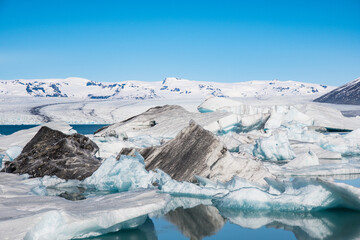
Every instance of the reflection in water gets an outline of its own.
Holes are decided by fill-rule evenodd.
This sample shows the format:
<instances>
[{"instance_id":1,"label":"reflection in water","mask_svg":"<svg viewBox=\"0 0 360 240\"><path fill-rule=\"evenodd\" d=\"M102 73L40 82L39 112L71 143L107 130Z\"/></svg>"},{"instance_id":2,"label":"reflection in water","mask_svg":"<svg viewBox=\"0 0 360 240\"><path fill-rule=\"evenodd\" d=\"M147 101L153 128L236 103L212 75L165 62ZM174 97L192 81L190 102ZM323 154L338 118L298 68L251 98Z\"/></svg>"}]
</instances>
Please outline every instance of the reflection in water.
<instances>
[{"instance_id":1,"label":"reflection in water","mask_svg":"<svg viewBox=\"0 0 360 240\"><path fill-rule=\"evenodd\" d=\"M231 222L245 228L256 229L265 226L269 228L273 228L282 229L293 232L297 239L301 240L304 239L356 239L360 238L360 213L358 212L341 209L336 210L309 213L297 213L285 212L281 213L265 212L250 212L227 210L221 211L221 214Z\"/></svg>"},{"instance_id":2,"label":"reflection in water","mask_svg":"<svg viewBox=\"0 0 360 240\"><path fill-rule=\"evenodd\" d=\"M164 218L176 226L185 237L196 240L216 234L225 224L226 220L243 228L252 229L259 229L263 227L281 229L292 232L298 240L313 239L360 239L360 212L346 210L344 209L306 213L284 212L249 211L229 209L223 209L219 210L213 206L202 205L198 205L194 207L185 209L183 207L179 207L165 214ZM144 218L144 220L139 219L135 221L130 221L126 224L122 223L122 229L126 228L137 227L132 229L124 230L94 238L91 239L102 240L112 239L123 240L136 240L140 239L157 240L157 235L151 218ZM176 203L184 202L184 199L177 199ZM239 235L245 239L250 236ZM189 201L185 201L188 207ZM232 234L237 235L236 231ZM143 222L145 223L139 226Z\"/></svg>"},{"instance_id":3,"label":"reflection in water","mask_svg":"<svg viewBox=\"0 0 360 240\"><path fill-rule=\"evenodd\" d=\"M185 209L181 207L166 214L165 218L173 224L177 226L182 233L185 236L195 240L200 239L204 237L213 235L222 228L225 223L225 219L221 216L216 208L212 206L199 205L192 208Z\"/></svg>"},{"instance_id":4,"label":"reflection in water","mask_svg":"<svg viewBox=\"0 0 360 240\"><path fill-rule=\"evenodd\" d=\"M147 218L145 222L141 225L136 228L123 230L116 232L103 235L98 237L90 238L88 239L95 240L156 240L158 239L156 233L153 222L150 218Z\"/></svg>"}]
</instances>

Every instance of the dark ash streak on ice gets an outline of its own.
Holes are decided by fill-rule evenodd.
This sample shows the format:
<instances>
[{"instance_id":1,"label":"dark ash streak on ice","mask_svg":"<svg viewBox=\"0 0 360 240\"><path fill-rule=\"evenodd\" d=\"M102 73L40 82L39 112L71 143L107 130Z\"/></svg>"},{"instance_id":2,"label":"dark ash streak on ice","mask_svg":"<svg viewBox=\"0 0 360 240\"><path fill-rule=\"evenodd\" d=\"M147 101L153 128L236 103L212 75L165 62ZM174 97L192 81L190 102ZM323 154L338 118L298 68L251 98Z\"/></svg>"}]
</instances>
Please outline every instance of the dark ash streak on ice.
<instances>
[{"instance_id":1,"label":"dark ash streak on ice","mask_svg":"<svg viewBox=\"0 0 360 240\"><path fill-rule=\"evenodd\" d=\"M47 123L53 121L51 120L53 119L48 116L42 113L41 114L41 109L45 107L58 104L59 103L54 103L56 104L50 104L42 105L34 107L29 110L30 114L41 117L42 118L42 122Z\"/></svg>"}]
</instances>

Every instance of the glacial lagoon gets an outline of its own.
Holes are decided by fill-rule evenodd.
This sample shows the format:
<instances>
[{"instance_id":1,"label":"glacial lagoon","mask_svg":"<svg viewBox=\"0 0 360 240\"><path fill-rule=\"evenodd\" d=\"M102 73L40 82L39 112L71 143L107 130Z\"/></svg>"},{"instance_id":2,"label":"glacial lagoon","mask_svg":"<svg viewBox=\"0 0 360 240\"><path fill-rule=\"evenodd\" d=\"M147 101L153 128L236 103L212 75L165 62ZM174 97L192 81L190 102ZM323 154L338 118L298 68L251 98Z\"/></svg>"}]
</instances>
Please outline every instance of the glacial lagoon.
<instances>
[{"instance_id":1,"label":"glacial lagoon","mask_svg":"<svg viewBox=\"0 0 360 240\"><path fill-rule=\"evenodd\" d=\"M349 239L360 238L360 212L341 209L304 213L261 211L251 211L228 209L218 209L211 204L211 201L207 200L186 198L183 202L198 202L195 204L190 204L179 207L164 214L160 213L155 213L149 217L144 216L145 221L140 225L134 228L126 229L87 239L132 239L237 239ZM99 128L106 125L73 125L73 128L82 134L91 134ZM2 134L7 135L20 130L29 128L29 125L2 125L0 128ZM344 179L338 178L336 182L346 183L360 188L360 176L354 175ZM83 193L88 197L106 194L113 194L110 192L93 192L89 191ZM356 157L351 157L351 161L355 161L360 160Z\"/></svg>"}]
</instances>

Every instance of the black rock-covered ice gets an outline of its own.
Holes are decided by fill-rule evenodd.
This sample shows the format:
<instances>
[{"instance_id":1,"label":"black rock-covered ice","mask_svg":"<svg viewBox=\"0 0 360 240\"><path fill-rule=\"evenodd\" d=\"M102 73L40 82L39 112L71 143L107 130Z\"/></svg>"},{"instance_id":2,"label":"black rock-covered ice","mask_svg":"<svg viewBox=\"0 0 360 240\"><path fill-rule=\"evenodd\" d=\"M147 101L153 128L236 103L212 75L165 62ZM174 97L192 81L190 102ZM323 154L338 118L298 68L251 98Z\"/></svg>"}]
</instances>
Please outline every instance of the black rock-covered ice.
<instances>
[{"instance_id":1,"label":"black rock-covered ice","mask_svg":"<svg viewBox=\"0 0 360 240\"><path fill-rule=\"evenodd\" d=\"M71 135L67 135L59 131L43 126L24 148L19 156L11 162L7 162L3 171L10 173L27 174L31 177L56 176L63 179L75 179L82 180L92 175L93 172L97 170L101 163L100 160L95 157L96 152L99 150L98 146L87 137L76 133Z\"/></svg>"},{"instance_id":2,"label":"black rock-covered ice","mask_svg":"<svg viewBox=\"0 0 360 240\"><path fill-rule=\"evenodd\" d=\"M196 181L195 175L225 182L230 180L235 175L257 182L263 183L263 177L271 177L271 174L263 166L260 161L256 161L251 155L241 156L234 156L228 151L226 147L217 136L202 127L193 121L191 121L188 127L184 128L175 138L158 147L150 147L141 149L127 148L123 148L117 157L119 160L121 155L134 155L135 151L139 152L144 157L146 169L151 170L160 169L165 172L174 179L178 181Z\"/></svg>"}]
</instances>

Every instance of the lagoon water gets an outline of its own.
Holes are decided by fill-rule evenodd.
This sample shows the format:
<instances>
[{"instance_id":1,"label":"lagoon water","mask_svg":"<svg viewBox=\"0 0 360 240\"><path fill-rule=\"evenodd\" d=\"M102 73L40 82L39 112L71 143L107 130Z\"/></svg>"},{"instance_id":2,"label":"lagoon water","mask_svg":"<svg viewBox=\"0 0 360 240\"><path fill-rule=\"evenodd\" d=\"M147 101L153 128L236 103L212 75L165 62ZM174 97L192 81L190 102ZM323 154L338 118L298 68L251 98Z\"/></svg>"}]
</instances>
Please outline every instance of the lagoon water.
<instances>
[{"instance_id":1,"label":"lagoon water","mask_svg":"<svg viewBox=\"0 0 360 240\"><path fill-rule=\"evenodd\" d=\"M276 212L264 212L260 211L246 212L237 210L225 209L219 210L212 206L203 205L199 205L194 207L185 209L181 207L168 213L163 216L149 218L140 226L134 229L123 230L96 237L91 239L105 240L114 239L128 240L147 239L259 239L360 239L360 212L350 211L341 209L333 211L326 211L310 213ZM7 135L20 130L36 126L37 125L0 125L0 134ZM71 125L75 130L82 134L91 134L100 128L107 125ZM339 182L344 182L360 188L360 179L356 178L349 180L336 180Z\"/></svg>"},{"instance_id":2,"label":"lagoon water","mask_svg":"<svg viewBox=\"0 0 360 240\"><path fill-rule=\"evenodd\" d=\"M82 134L92 134L97 130L103 127L109 125L107 124L77 124L73 125L69 125L75 130L79 133ZM0 134L5 135L9 135L15 132L22 130L27 129L38 126L39 125L0 125Z\"/></svg>"}]
</instances>

